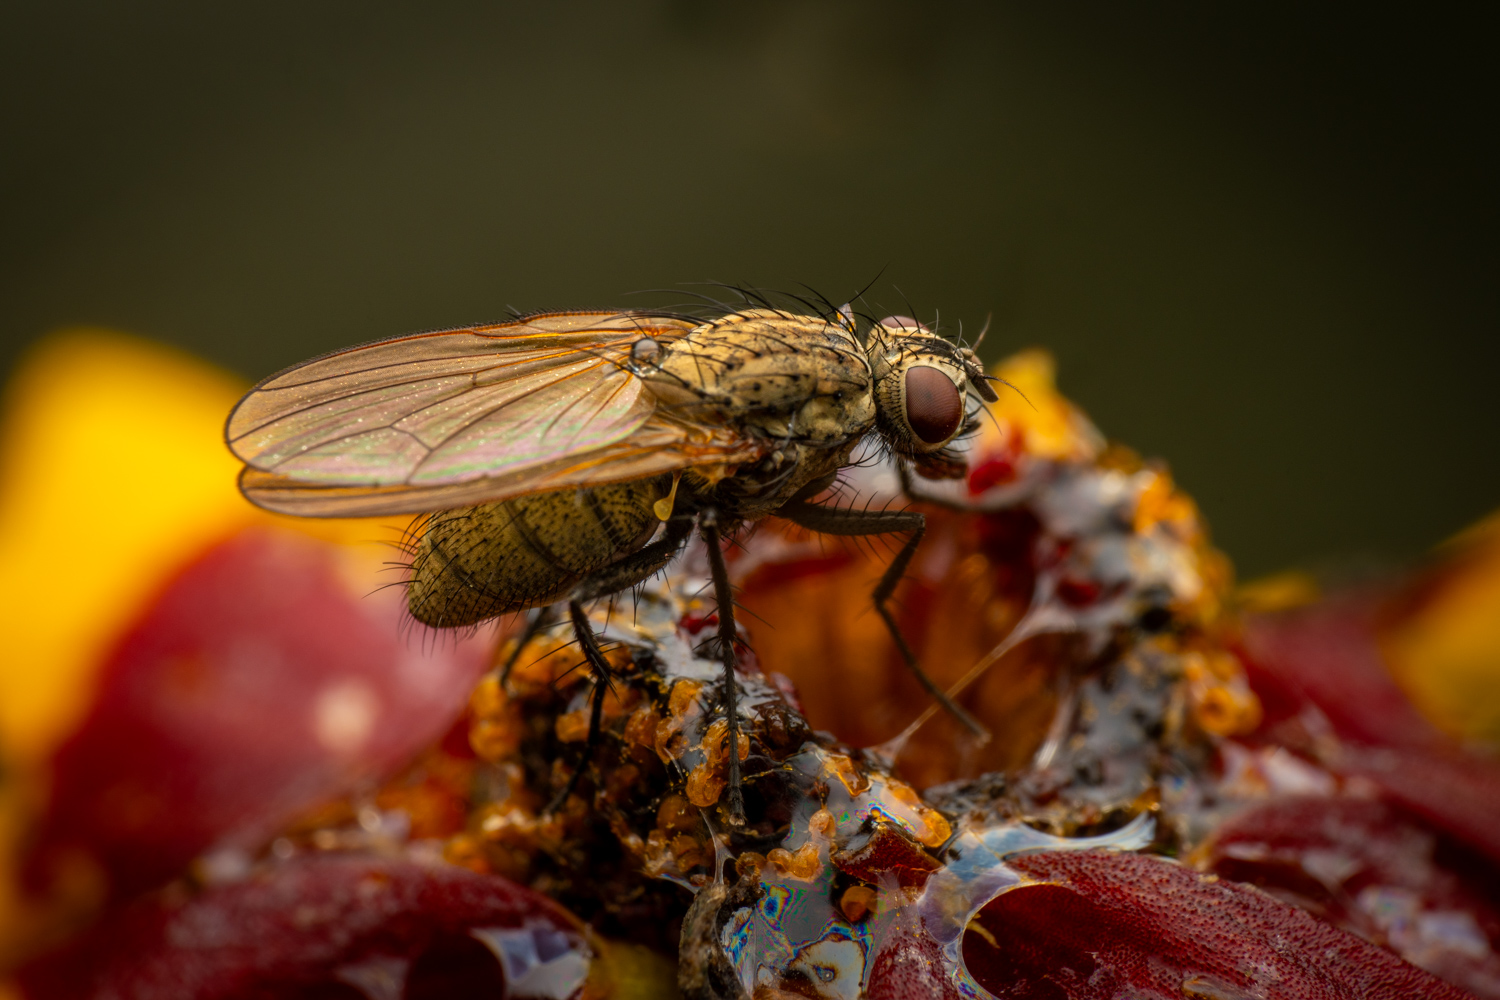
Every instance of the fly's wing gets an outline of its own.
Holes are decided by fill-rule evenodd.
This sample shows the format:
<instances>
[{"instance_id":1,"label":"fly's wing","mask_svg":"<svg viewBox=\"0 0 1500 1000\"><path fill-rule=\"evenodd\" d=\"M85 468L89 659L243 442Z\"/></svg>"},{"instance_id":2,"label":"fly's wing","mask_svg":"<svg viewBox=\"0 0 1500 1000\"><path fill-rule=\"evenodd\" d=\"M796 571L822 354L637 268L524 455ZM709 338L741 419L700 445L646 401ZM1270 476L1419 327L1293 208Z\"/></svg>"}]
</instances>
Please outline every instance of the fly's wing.
<instances>
[{"instance_id":1,"label":"fly's wing","mask_svg":"<svg viewBox=\"0 0 1500 1000\"><path fill-rule=\"evenodd\" d=\"M626 366L632 345L646 335L666 346L694 327L691 321L627 313L550 313L503 324L412 335L340 351L287 370L261 382L236 407L225 426L228 445L247 465L241 484L248 499L270 509L315 516L343 516L425 511L555 488L651 475L671 456L646 453L673 447L681 466L706 463L747 444L725 430L714 444L715 431L663 419L643 435L657 408L656 397Z\"/></svg>"},{"instance_id":2,"label":"fly's wing","mask_svg":"<svg viewBox=\"0 0 1500 1000\"><path fill-rule=\"evenodd\" d=\"M597 485L678 471L695 466L740 464L757 460L767 452L766 443L736 433L727 427L690 427L665 419L653 418L623 441L503 475L438 485L403 485L369 488L340 486L294 479L247 467L240 476L241 491L258 506L278 512L313 517L357 517L417 513L502 500L512 497L570 487Z\"/></svg>"},{"instance_id":3,"label":"fly's wing","mask_svg":"<svg viewBox=\"0 0 1500 1000\"><path fill-rule=\"evenodd\" d=\"M279 373L256 386L231 413L225 430L229 447L250 467L293 479L350 487L449 484L486 476L503 475L622 439L643 424L654 410L654 399L623 365L632 344L642 336L679 338L690 324L623 313L533 316L513 323L407 336L337 352Z\"/></svg>"}]
</instances>

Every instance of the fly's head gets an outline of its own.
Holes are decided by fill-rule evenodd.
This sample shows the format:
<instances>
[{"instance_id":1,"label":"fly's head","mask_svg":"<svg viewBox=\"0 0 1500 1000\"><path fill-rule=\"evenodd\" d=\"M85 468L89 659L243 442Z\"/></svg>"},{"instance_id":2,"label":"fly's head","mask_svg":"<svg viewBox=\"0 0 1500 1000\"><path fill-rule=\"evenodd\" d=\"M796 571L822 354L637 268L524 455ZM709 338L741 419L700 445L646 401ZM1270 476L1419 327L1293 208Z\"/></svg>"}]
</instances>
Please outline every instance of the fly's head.
<instances>
[{"instance_id":1,"label":"fly's head","mask_svg":"<svg viewBox=\"0 0 1500 1000\"><path fill-rule=\"evenodd\" d=\"M874 376L878 431L897 457L911 462L920 476L931 479L960 478L966 473L964 459L950 444L975 427L981 400L994 402L996 397L973 350L950 343L910 317L887 316L870 330L868 350Z\"/></svg>"}]
</instances>

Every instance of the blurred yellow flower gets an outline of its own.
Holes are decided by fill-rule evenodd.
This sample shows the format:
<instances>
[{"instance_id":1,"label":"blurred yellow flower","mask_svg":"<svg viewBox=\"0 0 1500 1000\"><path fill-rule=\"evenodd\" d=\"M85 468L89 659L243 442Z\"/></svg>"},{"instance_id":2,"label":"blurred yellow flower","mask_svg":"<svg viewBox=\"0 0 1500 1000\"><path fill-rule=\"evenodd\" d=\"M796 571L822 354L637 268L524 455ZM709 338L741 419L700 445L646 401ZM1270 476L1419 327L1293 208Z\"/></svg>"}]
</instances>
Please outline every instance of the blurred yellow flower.
<instances>
[{"instance_id":1,"label":"blurred yellow flower","mask_svg":"<svg viewBox=\"0 0 1500 1000\"><path fill-rule=\"evenodd\" d=\"M0 659L0 750L11 760L34 761L46 756L75 725L87 705L93 675L109 645L172 571L213 541L257 516L233 488L238 465L220 441L221 422L244 388L237 379L198 360L156 344L104 330L82 329L56 333L31 350L8 387L0 435L0 631L8 648Z\"/></svg>"},{"instance_id":2,"label":"blurred yellow flower","mask_svg":"<svg viewBox=\"0 0 1500 1000\"><path fill-rule=\"evenodd\" d=\"M20 764L44 760L72 730L88 705L96 671L118 635L144 609L171 575L213 543L259 520L340 543L341 564L353 593L365 594L380 583L379 568L390 555L378 542L396 537L405 519L320 521L269 515L247 504L235 487L240 464L222 444L223 421L246 387L241 380L200 360L159 344L105 329L74 329L53 334L31 350L6 389L0 420L0 629L8 646L0 662L0 756Z\"/></svg>"},{"instance_id":3,"label":"blurred yellow flower","mask_svg":"<svg viewBox=\"0 0 1500 1000\"><path fill-rule=\"evenodd\" d=\"M1500 516L1498 512L1462 534L1439 550L1440 564L1427 578L1419 578L1413 599L1383 628L1382 648L1393 674L1419 709L1439 726L1460 739L1500 746Z\"/></svg>"},{"instance_id":4,"label":"blurred yellow flower","mask_svg":"<svg viewBox=\"0 0 1500 1000\"><path fill-rule=\"evenodd\" d=\"M51 760L61 745L78 731L96 696L99 675L122 636L142 617L176 574L219 543L254 525L270 523L333 542L334 565L350 596L358 601L378 587L390 552L378 541L391 539L405 521L318 521L270 516L246 503L235 486L240 464L222 444L223 421L246 387L240 380L199 360L149 341L106 330L76 329L52 334L30 351L6 388L0 413L0 633L6 646L0 657L0 880L0 968L46 942L95 905L102 888L97 877L63 881L45 898L28 899L17 881L18 850L46 800Z\"/></svg>"},{"instance_id":5,"label":"blurred yellow flower","mask_svg":"<svg viewBox=\"0 0 1500 1000\"><path fill-rule=\"evenodd\" d=\"M1034 348L1015 353L993 369L993 373L1007 382L1014 392L997 385L999 400L989 408L996 421L983 420L980 439L974 447L977 452L1000 450L1006 442L996 439L996 435L1024 434L1024 449L1033 456L1052 459L1067 460L1091 457L1103 446L1102 437L1082 411L1059 392L1056 385L1056 362L1046 350Z\"/></svg>"}]
</instances>

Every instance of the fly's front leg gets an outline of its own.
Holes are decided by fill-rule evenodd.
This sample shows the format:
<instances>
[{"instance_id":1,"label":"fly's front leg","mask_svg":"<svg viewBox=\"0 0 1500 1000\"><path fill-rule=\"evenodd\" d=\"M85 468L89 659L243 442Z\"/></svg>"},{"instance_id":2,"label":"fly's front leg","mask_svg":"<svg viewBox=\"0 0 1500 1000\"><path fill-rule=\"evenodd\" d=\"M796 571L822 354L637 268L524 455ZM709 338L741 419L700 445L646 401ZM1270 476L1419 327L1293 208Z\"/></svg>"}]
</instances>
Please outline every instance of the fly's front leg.
<instances>
[{"instance_id":1,"label":"fly's front leg","mask_svg":"<svg viewBox=\"0 0 1500 1000\"><path fill-rule=\"evenodd\" d=\"M739 719L737 705L737 690L735 645L737 635L733 614L733 592L721 548L721 538L715 512L707 511L700 517L699 530L706 547L718 609L718 641L724 669L724 706L727 728L728 786L728 811L730 824L743 825L744 811L739 750Z\"/></svg>"},{"instance_id":2,"label":"fly's front leg","mask_svg":"<svg viewBox=\"0 0 1500 1000\"><path fill-rule=\"evenodd\" d=\"M873 603L907 666L924 689L946 710L978 736L987 740L989 731L944 693L921 668L887 604L905 573L925 533L926 525L924 514L912 511L876 511L829 507L794 500L781 507L776 514L814 532L839 536L864 536L900 532L910 533L908 539L886 570L872 593Z\"/></svg>"},{"instance_id":3,"label":"fly's front leg","mask_svg":"<svg viewBox=\"0 0 1500 1000\"><path fill-rule=\"evenodd\" d=\"M974 513L981 509L975 505L935 495L924 491L918 486L913 477L911 467L905 460L897 459L895 463L902 491L907 498L944 509L962 513Z\"/></svg>"}]
</instances>

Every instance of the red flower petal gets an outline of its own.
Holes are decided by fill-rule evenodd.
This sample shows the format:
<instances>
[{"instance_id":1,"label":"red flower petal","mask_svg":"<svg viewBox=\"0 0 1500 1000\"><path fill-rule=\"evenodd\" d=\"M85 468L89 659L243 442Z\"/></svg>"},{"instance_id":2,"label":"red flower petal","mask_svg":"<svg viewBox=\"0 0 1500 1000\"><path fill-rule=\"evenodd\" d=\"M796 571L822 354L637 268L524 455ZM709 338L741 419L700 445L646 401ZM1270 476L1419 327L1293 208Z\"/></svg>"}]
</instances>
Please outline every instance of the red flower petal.
<instances>
[{"instance_id":1,"label":"red flower petal","mask_svg":"<svg viewBox=\"0 0 1500 1000\"><path fill-rule=\"evenodd\" d=\"M1500 859L1500 763L1465 751L1420 716L1390 675L1375 639L1373 600L1347 597L1294 613L1250 619L1246 630L1247 676L1266 708L1265 736L1296 746L1307 738L1294 732L1296 714L1309 704L1324 716L1346 745L1336 760L1329 761L1339 772L1372 780L1388 797L1496 859Z\"/></svg>"},{"instance_id":2,"label":"red flower petal","mask_svg":"<svg viewBox=\"0 0 1500 1000\"><path fill-rule=\"evenodd\" d=\"M1091 851L1039 853L1015 857L1007 864L1039 883L1007 891L984 908L977 919L984 933L972 930L964 938L965 963L976 980L998 997L1100 1000L1124 995L1167 998L1242 998L1274 996L1319 1000L1358 996L1373 1000L1420 997L1430 1000L1462 1000L1467 994L1402 961L1393 954L1254 889L1151 856Z\"/></svg>"},{"instance_id":3,"label":"red flower petal","mask_svg":"<svg viewBox=\"0 0 1500 1000\"><path fill-rule=\"evenodd\" d=\"M163 893L124 909L65 952L24 968L20 977L27 996L36 999L100 997L164 1000L305 996L367 996L505 995L505 976L532 984L555 983L566 997L587 973L589 954L576 922L544 896L497 877L479 875L461 867L349 855L319 855L272 866L242 881L213 888L183 903Z\"/></svg>"},{"instance_id":4,"label":"red flower petal","mask_svg":"<svg viewBox=\"0 0 1500 1000\"><path fill-rule=\"evenodd\" d=\"M172 580L115 648L103 672L98 700L85 722L55 757L53 798L28 862L33 883L46 883L52 857L79 847L103 863L118 899L177 876L190 859L214 845L254 848L292 815L397 765L441 735L461 707L487 660L489 643L401 634L399 589L368 597L341 575L335 546L292 532L260 528L244 530L207 551Z\"/></svg>"}]
</instances>

